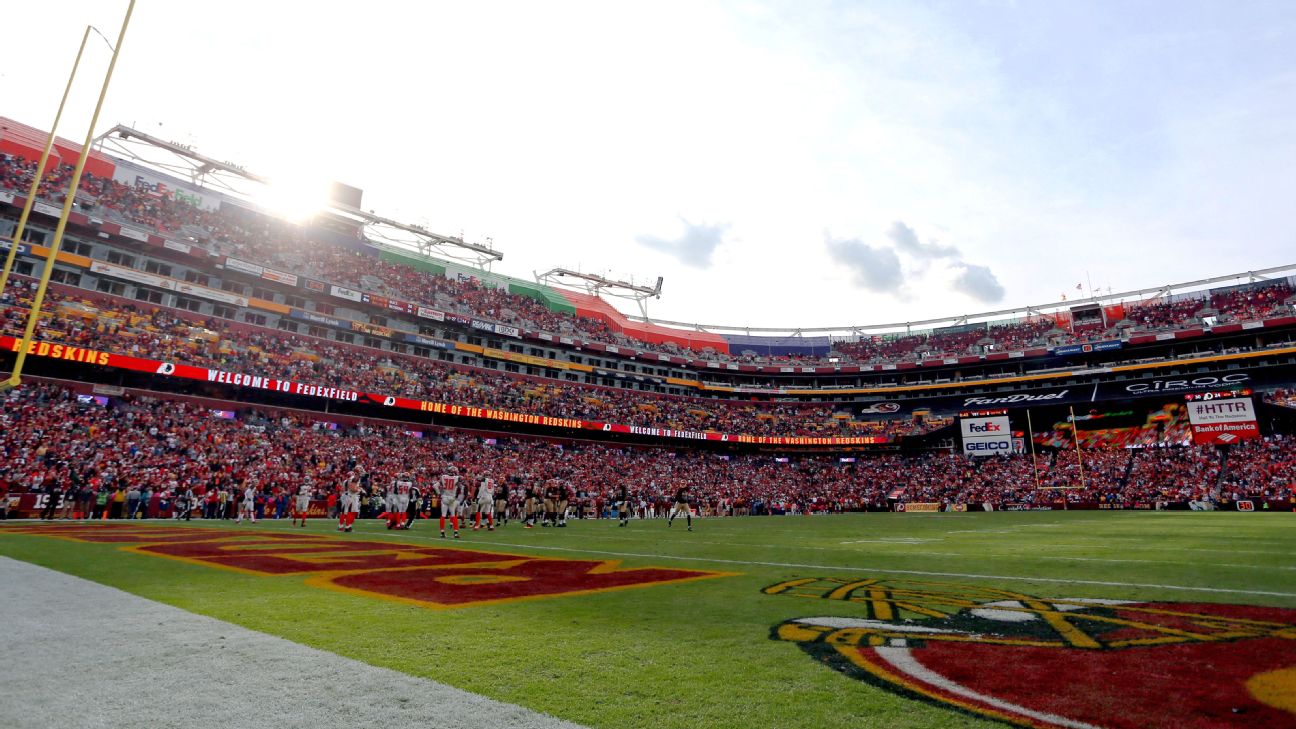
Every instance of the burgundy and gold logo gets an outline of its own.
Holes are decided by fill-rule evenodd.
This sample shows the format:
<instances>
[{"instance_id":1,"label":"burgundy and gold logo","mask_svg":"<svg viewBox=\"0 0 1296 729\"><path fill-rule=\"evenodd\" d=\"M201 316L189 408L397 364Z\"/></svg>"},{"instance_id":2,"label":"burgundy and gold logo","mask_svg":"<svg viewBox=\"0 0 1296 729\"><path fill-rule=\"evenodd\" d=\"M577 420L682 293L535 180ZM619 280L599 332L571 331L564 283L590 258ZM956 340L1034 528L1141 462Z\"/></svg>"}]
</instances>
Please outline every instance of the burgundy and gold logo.
<instances>
[{"instance_id":1,"label":"burgundy and gold logo","mask_svg":"<svg viewBox=\"0 0 1296 729\"><path fill-rule=\"evenodd\" d=\"M1248 727L1296 727L1296 610L1253 606L1042 597L996 588L903 579L839 579L801 578L766 587L764 593L851 603L849 614L794 619L773 627L771 638L798 643L806 653L868 683L905 696L1026 727L1085 729Z\"/></svg>"},{"instance_id":2,"label":"burgundy and gold logo","mask_svg":"<svg viewBox=\"0 0 1296 729\"><path fill-rule=\"evenodd\" d=\"M4 528L4 532L54 537L79 542L112 544L125 551L252 575L302 577L307 586L434 608L458 608L673 584L726 576L730 573L655 567L625 567L617 560L576 560L477 550L321 535L200 528L87 522L67 525L31 524Z\"/></svg>"}]
</instances>

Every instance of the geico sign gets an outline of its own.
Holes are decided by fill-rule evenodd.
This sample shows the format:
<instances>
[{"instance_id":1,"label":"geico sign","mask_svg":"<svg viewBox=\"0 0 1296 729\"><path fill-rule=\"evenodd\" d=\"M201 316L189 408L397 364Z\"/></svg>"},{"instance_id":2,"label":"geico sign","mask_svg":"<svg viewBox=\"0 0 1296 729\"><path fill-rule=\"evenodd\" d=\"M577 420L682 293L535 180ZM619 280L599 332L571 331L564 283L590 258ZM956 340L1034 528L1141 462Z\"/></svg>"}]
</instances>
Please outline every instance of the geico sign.
<instances>
[{"instance_id":1,"label":"geico sign","mask_svg":"<svg viewBox=\"0 0 1296 729\"><path fill-rule=\"evenodd\" d=\"M992 440L985 440L969 441L964 443L964 450L967 452L1004 452L1012 450L1012 444L1010 440Z\"/></svg>"},{"instance_id":2,"label":"geico sign","mask_svg":"<svg viewBox=\"0 0 1296 729\"><path fill-rule=\"evenodd\" d=\"M1249 380L1249 374L1243 373L1235 373L1222 376L1202 376L1190 379L1180 379L1158 380L1147 383L1133 383L1126 386L1126 391L1132 393L1175 391L1187 389L1207 388L1225 385L1239 384Z\"/></svg>"},{"instance_id":3,"label":"geico sign","mask_svg":"<svg viewBox=\"0 0 1296 729\"><path fill-rule=\"evenodd\" d=\"M1001 425L996 423L987 423L983 424L969 423L967 428L969 432L1002 432L1003 429Z\"/></svg>"}]
</instances>

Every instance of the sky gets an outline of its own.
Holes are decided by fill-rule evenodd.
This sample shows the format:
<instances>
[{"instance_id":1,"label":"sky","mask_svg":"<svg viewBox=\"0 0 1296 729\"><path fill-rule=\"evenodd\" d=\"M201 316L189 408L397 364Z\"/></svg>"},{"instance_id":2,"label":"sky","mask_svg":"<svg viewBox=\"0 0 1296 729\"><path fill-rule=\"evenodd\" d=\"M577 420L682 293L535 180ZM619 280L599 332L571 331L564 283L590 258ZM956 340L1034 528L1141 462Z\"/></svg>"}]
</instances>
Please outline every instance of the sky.
<instances>
[{"instance_id":1,"label":"sky","mask_svg":"<svg viewBox=\"0 0 1296 729\"><path fill-rule=\"evenodd\" d=\"M492 270L526 279L559 266L647 284L664 276L663 296L647 305L653 318L717 325L795 328L906 322L1074 299L1093 289L1121 291L1295 263L1296 117L1296 2L1066 2L1011 0L916 2L442 2L171 2L138 0L97 130L123 123L282 180L338 180L365 190L364 208L472 242L491 241L505 256ZM6 8L7 39L0 46L0 115L48 129L85 23L115 41L126 0L51 0ZM88 52L60 136L84 138L109 50L97 39Z\"/></svg>"}]
</instances>

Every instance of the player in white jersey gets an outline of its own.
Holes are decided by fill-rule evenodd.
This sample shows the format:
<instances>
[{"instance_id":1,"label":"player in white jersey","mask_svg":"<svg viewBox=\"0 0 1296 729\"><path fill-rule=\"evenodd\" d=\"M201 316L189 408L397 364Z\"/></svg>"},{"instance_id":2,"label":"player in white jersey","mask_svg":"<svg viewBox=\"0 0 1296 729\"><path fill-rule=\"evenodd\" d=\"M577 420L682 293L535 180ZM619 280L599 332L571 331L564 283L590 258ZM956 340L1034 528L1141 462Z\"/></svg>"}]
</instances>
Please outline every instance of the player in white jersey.
<instances>
[{"instance_id":1,"label":"player in white jersey","mask_svg":"<svg viewBox=\"0 0 1296 729\"><path fill-rule=\"evenodd\" d=\"M395 483L394 481L383 491L382 498L382 502L383 510L379 517L385 520L388 529L394 528L396 523L395 507L396 503Z\"/></svg>"},{"instance_id":2,"label":"player in white jersey","mask_svg":"<svg viewBox=\"0 0 1296 729\"><path fill-rule=\"evenodd\" d=\"M459 524L458 508L461 497L460 479L457 467L452 465L445 474L441 476L438 485L438 493L440 501L440 530L442 539L446 536L445 529L446 519L448 515L451 520L454 538L459 539L458 523Z\"/></svg>"},{"instance_id":3,"label":"player in white jersey","mask_svg":"<svg viewBox=\"0 0 1296 729\"><path fill-rule=\"evenodd\" d=\"M405 528L411 492L413 488L413 482L407 473L401 473L395 479L389 492L388 509L389 515L388 528L394 528L401 529Z\"/></svg>"},{"instance_id":4,"label":"player in white jersey","mask_svg":"<svg viewBox=\"0 0 1296 729\"><path fill-rule=\"evenodd\" d=\"M293 513L293 522L295 526L300 519L300 527L305 526L310 503L314 490L314 484L308 476L298 488L295 498L295 509Z\"/></svg>"},{"instance_id":5,"label":"player in white jersey","mask_svg":"<svg viewBox=\"0 0 1296 729\"><path fill-rule=\"evenodd\" d=\"M493 479L488 476L483 478L479 485L476 498L476 509L474 530L480 530L482 518L484 513L488 522L488 531L494 531L494 501L495 483Z\"/></svg>"},{"instance_id":6,"label":"player in white jersey","mask_svg":"<svg viewBox=\"0 0 1296 729\"><path fill-rule=\"evenodd\" d=\"M243 493L243 498L240 503L238 515L236 519L236 523L242 523L245 514L254 525L256 521L255 502L257 494L257 490L249 482Z\"/></svg>"},{"instance_id":7,"label":"player in white jersey","mask_svg":"<svg viewBox=\"0 0 1296 729\"><path fill-rule=\"evenodd\" d=\"M355 521L360 510L361 488L358 472L344 480L339 498L339 531L351 532Z\"/></svg>"},{"instance_id":8,"label":"player in white jersey","mask_svg":"<svg viewBox=\"0 0 1296 729\"><path fill-rule=\"evenodd\" d=\"M476 507L475 495L472 491L471 485L472 477L469 473L462 476L462 483L460 489L460 495L457 512L461 523L467 526L471 520L471 514Z\"/></svg>"}]
</instances>

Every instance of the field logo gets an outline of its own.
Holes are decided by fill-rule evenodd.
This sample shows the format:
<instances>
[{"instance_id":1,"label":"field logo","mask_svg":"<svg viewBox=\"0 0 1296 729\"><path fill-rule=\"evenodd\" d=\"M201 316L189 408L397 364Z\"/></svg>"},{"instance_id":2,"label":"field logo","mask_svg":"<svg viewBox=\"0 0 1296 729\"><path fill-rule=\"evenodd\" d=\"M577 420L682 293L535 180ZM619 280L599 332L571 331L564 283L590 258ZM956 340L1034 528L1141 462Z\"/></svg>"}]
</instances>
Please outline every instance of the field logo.
<instances>
[{"instance_id":1,"label":"field logo","mask_svg":"<svg viewBox=\"0 0 1296 729\"><path fill-rule=\"evenodd\" d=\"M732 575L728 573L658 567L623 567L619 560L580 560L447 547L296 533L232 531L221 529L83 523L66 525L32 524L5 528L0 533L30 534L91 543L116 544L124 551L251 575L301 577L307 586L433 608L459 608L681 583Z\"/></svg>"},{"instance_id":2,"label":"field logo","mask_svg":"<svg viewBox=\"0 0 1296 729\"><path fill-rule=\"evenodd\" d=\"M766 587L764 594L822 599L827 616L792 619L772 628L771 639L795 642L810 656L847 674L897 694L1021 726L1078 729L1133 729L1152 726L1185 728L1296 726L1296 610L1253 606L1041 597L1009 590L930 581L881 578L858 579L800 578Z\"/></svg>"}]
</instances>

